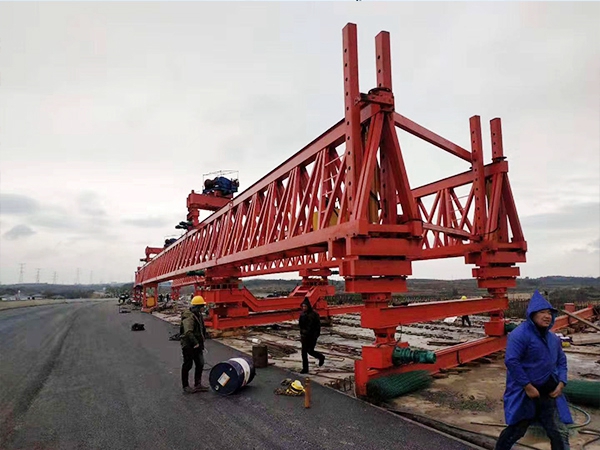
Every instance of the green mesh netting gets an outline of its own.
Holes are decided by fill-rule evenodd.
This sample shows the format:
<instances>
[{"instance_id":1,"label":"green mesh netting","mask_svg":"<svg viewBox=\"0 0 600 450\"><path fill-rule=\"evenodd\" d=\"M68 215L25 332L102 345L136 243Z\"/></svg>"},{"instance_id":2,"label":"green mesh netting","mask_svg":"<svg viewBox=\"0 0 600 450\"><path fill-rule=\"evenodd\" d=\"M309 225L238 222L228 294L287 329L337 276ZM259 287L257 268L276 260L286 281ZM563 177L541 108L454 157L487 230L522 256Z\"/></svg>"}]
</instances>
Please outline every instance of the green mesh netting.
<instances>
[{"instance_id":1,"label":"green mesh netting","mask_svg":"<svg viewBox=\"0 0 600 450\"><path fill-rule=\"evenodd\" d=\"M574 404L590 406L600 408L600 381L569 380L563 391L569 402Z\"/></svg>"},{"instance_id":2,"label":"green mesh netting","mask_svg":"<svg viewBox=\"0 0 600 450\"><path fill-rule=\"evenodd\" d=\"M385 401L429 386L433 380L429 372L422 370L409 372L383 377L372 380L367 383L367 395L374 400L379 401Z\"/></svg>"},{"instance_id":3,"label":"green mesh netting","mask_svg":"<svg viewBox=\"0 0 600 450\"><path fill-rule=\"evenodd\" d=\"M419 363L432 364L436 362L436 357L435 353L431 351L407 348L402 348L396 347L392 355L392 361L395 366L411 363Z\"/></svg>"}]
</instances>

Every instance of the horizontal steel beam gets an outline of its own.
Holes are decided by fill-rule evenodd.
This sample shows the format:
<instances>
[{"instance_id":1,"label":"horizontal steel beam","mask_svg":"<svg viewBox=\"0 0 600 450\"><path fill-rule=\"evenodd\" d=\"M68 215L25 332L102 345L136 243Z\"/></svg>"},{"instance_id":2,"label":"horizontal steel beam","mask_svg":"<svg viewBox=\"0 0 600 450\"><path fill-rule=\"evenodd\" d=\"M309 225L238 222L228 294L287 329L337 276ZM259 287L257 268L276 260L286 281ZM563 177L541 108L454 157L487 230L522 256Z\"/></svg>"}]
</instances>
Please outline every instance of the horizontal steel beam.
<instances>
[{"instance_id":1,"label":"horizontal steel beam","mask_svg":"<svg viewBox=\"0 0 600 450\"><path fill-rule=\"evenodd\" d=\"M302 311L298 310L281 311L251 314L247 316L228 318L214 318L205 322L207 326L214 329L228 329L249 326L254 326L265 325L293 320L298 320ZM327 316L351 313L358 313L363 309L363 305L343 305L345 306L331 307L317 311L322 316Z\"/></svg>"},{"instance_id":2,"label":"horizontal steel beam","mask_svg":"<svg viewBox=\"0 0 600 450\"><path fill-rule=\"evenodd\" d=\"M553 326L552 330L555 331L566 328L577 322L577 320L566 315L561 315L556 318ZM574 312L573 314L584 319L588 319L594 316L594 307L587 307L589 308L582 309Z\"/></svg>"},{"instance_id":3,"label":"horizontal steel beam","mask_svg":"<svg viewBox=\"0 0 600 450\"><path fill-rule=\"evenodd\" d=\"M471 153L465 149L453 143L409 119L397 113L394 113L394 119L395 125L401 129L430 143L462 159L471 163Z\"/></svg>"},{"instance_id":4,"label":"horizontal steel beam","mask_svg":"<svg viewBox=\"0 0 600 450\"><path fill-rule=\"evenodd\" d=\"M470 169L469 171L458 174L412 189L412 193L415 199L422 198L436 193L444 189L454 188L466 185L473 182L474 176L473 172ZM489 164L484 167L484 174L486 178L498 173L503 173L508 171L508 163L504 161Z\"/></svg>"},{"instance_id":5,"label":"horizontal steel beam","mask_svg":"<svg viewBox=\"0 0 600 450\"><path fill-rule=\"evenodd\" d=\"M443 319L447 317L467 315L495 311L504 310L508 308L508 298L497 299L488 298L484 299L460 300L412 304L405 306L399 306L384 308L364 308L361 319L361 326L365 328L384 328Z\"/></svg>"}]
</instances>

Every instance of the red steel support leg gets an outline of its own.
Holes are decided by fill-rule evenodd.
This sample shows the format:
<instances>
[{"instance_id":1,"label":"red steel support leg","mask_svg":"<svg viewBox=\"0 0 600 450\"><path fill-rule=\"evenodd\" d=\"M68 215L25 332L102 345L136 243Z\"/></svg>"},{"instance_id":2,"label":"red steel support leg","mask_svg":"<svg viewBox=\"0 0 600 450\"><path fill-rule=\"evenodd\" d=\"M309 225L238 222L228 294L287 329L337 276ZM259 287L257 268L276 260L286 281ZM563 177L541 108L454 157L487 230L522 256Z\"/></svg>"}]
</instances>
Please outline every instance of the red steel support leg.
<instances>
[{"instance_id":1,"label":"red steel support leg","mask_svg":"<svg viewBox=\"0 0 600 450\"><path fill-rule=\"evenodd\" d=\"M485 232L486 218L485 177L484 170L483 148L482 141L480 116L474 116L470 118L471 143L472 151L472 168L474 177L473 182L474 186L475 204L475 234L481 238Z\"/></svg>"},{"instance_id":2,"label":"red steel support leg","mask_svg":"<svg viewBox=\"0 0 600 450\"><path fill-rule=\"evenodd\" d=\"M158 288L158 284L154 284L143 288L144 290L142 302L142 312L151 312L157 306ZM150 294L147 292L150 291Z\"/></svg>"},{"instance_id":3,"label":"red steel support leg","mask_svg":"<svg viewBox=\"0 0 600 450\"><path fill-rule=\"evenodd\" d=\"M362 137L360 115L360 106L357 101L360 99L358 65L357 34L356 25L348 23L343 30L344 92L345 114L345 133L346 139L345 143L346 177L346 198L348 210L352 212L356 199L354 194L358 186L360 171L362 164Z\"/></svg>"},{"instance_id":4,"label":"red steel support leg","mask_svg":"<svg viewBox=\"0 0 600 450\"><path fill-rule=\"evenodd\" d=\"M357 396L366 396L366 390L369 379L369 370L374 369L384 369L392 366L392 354L396 343L395 336L396 326L392 327L372 328L375 335L375 341L374 345L362 347L362 359L355 361L355 387ZM391 293L378 294L363 294L363 298L365 305L365 313L370 309L375 309L379 310L388 307L391 300Z\"/></svg>"},{"instance_id":5,"label":"red steel support leg","mask_svg":"<svg viewBox=\"0 0 600 450\"><path fill-rule=\"evenodd\" d=\"M143 292L144 290L142 286L136 285L138 286L134 286L133 291L132 298L133 296L133 302L139 305L141 305L143 301Z\"/></svg>"}]
</instances>

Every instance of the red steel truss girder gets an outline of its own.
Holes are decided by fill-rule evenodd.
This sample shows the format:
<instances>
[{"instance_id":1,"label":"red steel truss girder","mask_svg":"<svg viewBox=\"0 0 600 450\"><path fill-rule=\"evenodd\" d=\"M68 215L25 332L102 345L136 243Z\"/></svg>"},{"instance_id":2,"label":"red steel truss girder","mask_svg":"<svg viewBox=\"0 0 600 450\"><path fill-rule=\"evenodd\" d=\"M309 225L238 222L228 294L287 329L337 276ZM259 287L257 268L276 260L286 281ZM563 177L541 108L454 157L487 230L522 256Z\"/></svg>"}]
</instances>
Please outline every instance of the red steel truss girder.
<instances>
[{"instance_id":1,"label":"red steel truss girder","mask_svg":"<svg viewBox=\"0 0 600 450\"><path fill-rule=\"evenodd\" d=\"M485 326L487 335L501 336L505 331L501 311L507 307L506 289L513 285L519 269L513 264L525 261L526 247L508 179L499 118L491 121L492 163L484 166L482 131L479 116L470 118L471 152L394 112L389 34L383 31L376 37L377 87L365 95L359 92L356 26L348 23L343 32L344 78L344 119L258 182L199 224L194 214L194 229L137 271L136 281L145 286L184 276L189 271L206 269L206 284L215 289L221 283L234 286L238 277L260 274L340 267L340 274L346 278L346 291L362 293L365 303L361 325L374 329L377 346L363 347L363 360L356 363L357 389L361 393L375 368L392 371L391 353L395 345L395 331L398 324L437 319L448 315L490 312L491 320ZM466 263L478 266L473 272L480 287L487 288L493 298L463 302L450 302L387 308L391 292L406 291L406 277L410 275L412 260L465 256ZM471 164L471 169L467 172L411 190L401 150L397 127ZM226 328L294 319L300 311L278 311L249 314L250 308L265 309L242 296L226 295L212 313L213 328ZM504 346L504 338L488 340L440 353L440 364L449 365L481 356ZM291 306L293 300L285 299L269 306L279 308ZM467 196L461 197L456 188L471 185Z\"/></svg>"},{"instance_id":2,"label":"red steel truss girder","mask_svg":"<svg viewBox=\"0 0 600 450\"><path fill-rule=\"evenodd\" d=\"M171 287L176 288L193 285L203 285L205 280L204 277L196 276L189 276L185 277L179 278L173 280Z\"/></svg>"},{"instance_id":3,"label":"red steel truss girder","mask_svg":"<svg viewBox=\"0 0 600 450\"><path fill-rule=\"evenodd\" d=\"M525 246L506 174L499 118L492 121L493 163L484 167L481 151L481 132L478 116L471 118L472 153L393 111L389 33L381 32L376 39L378 93L358 94L356 26L349 24L344 30L345 118L283 164L206 220L139 270L135 281L145 284L176 278L191 270L228 266L241 267L241 275L246 276L314 268L339 266L339 259L352 258L351 254L335 257L330 250L332 242L363 234L388 233L421 238L422 249L405 256L412 260L438 258L485 252L498 242L508 242L507 222L512 226L513 244L500 250L525 251ZM395 126L416 136L472 164L472 171L410 191ZM465 204L461 203L453 188L470 183L474 184ZM428 211L422 200L428 193L437 195L433 207ZM403 208L399 216L389 200L397 190L399 196L392 201ZM371 195L379 193L379 203L373 212ZM415 227L414 220L423 222L422 228ZM341 155L335 148L345 143ZM485 208L488 195L489 211ZM412 221L410 228L403 224Z\"/></svg>"},{"instance_id":4,"label":"red steel truss girder","mask_svg":"<svg viewBox=\"0 0 600 450\"><path fill-rule=\"evenodd\" d=\"M267 200L274 201L274 189L271 183L262 197L256 188L254 201L250 201L250 207L239 197L231 202L231 206L214 214L203 223L204 227L190 232L160 255L163 261L159 270L149 270L151 266L159 266L157 258L138 271L143 283L161 281L179 276L184 272L224 264L238 264L245 267L270 260L268 267L250 269L245 276L298 270L308 264L312 266L319 263L303 260L312 245L314 253L325 253L319 256L309 255L329 267L334 267L339 264L326 254L326 242L362 232L354 220L354 226L343 223L327 227L327 220L332 221L333 201L323 209L323 202L314 206L314 212L319 214L318 226L326 227L294 236L298 239L283 238L286 222L277 231L275 217L281 218L287 211L287 221L291 220L293 211L280 208L272 212L272 219L260 242L257 238L258 219L266 215ZM474 182L474 174L470 171L412 190L413 197L417 200L423 222L423 252L413 256L413 260L457 256L462 256L466 250L452 251L452 247L473 239L472 224L467 216L473 197L472 192L463 206L452 189ZM484 166L484 176L492 182L495 194L490 203L490 218L497 217L501 209L498 205L500 193L503 202L502 211L506 211L516 241L524 240L506 173L508 169L506 162L502 161ZM327 166L330 180L337 175L337 181L331 189L339 188L344 173L334 172L344 166L344 162L332 163L331 146L303 161L305 166L315 162L320 154L321 175ZM219 240L217 244L222 253L229 253L229 257L217 258L198 264L193 264L199 253L208 251L211 239L214 247L213 231L229 238ZM279 198L290 198L298 184L291 183L298 177L299 168L291 169L288 175L291 181L284 190L279 180ZM431 211L426 210L420 199L434 193L439 197L444 197L446 202L435 201ZM254 212L255 221L247 226L236 227L233 233L230 226L242 217ZM241 244L252 235L255 243L261 242L265 244L243 251L239 251ZM314 169L311 174L313 191L318 183L325 183L325 177L319 178L318 170ZM296 198L302 197L305 204L306 192L295 191ZM449 252L441 251L430 254L429 250L448 247ZM292 230L298 234L298 217L292 224ZM432 247L426 233L433 233L435 237ZM221 217L225 217L225 223L212 223ZM267 244L266 231L273 242ZM305 224L311 225L305 214ZM439 235L444 234L446 239L440 240ZM183 267L178 270L168 270L176 267ZM460 220L456 219L456 210L459 214ZM435 213L439 215L433 224ZM367 122L370 114L365 114Z\"/></svg>"}]
</instances>

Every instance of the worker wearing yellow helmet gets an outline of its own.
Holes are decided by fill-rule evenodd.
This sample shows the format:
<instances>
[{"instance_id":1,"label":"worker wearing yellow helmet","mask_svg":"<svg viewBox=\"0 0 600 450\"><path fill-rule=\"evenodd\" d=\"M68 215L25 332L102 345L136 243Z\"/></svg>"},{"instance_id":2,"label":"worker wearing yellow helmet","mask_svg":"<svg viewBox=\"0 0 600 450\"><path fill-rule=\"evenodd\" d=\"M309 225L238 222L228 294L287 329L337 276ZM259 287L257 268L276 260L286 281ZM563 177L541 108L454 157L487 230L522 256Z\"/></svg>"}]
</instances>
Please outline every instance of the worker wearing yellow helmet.
<instances>
[{"instance_id":1,"label":"worker wearing yellow helmet","mask_svg":"<svg viewBox=\"0 0 600 450\"><path fill-rule=\"evenodd\" d=\"M205 325L203 320L202 313L206 303L203 297L199 295L195 295L191 300L189 310L183 311L181 315L180 336L180 340L182 348L183 360L181 372L181 380L184 393L189 393L204 392L209 389L201 384L204 364L203 352L206 333ZM195 365L194 380L194 388L189 387L189 372L192 368Z\"/></svg>"},{"instance_id":2,"label":"worker wearing yellow helmet","mask_svg":"<svg viewBox=\"0 0 600 450\"><path fill-rule=\"evenodd\" d=\"M470 319L468 315L463 315L461 318L463 328L465 325L466 322L470 328L472 325ZM462 301L467 300L467 297L463 295L461 298Z\"/></svg>"}]
</instances>

